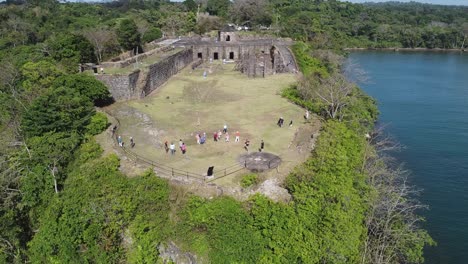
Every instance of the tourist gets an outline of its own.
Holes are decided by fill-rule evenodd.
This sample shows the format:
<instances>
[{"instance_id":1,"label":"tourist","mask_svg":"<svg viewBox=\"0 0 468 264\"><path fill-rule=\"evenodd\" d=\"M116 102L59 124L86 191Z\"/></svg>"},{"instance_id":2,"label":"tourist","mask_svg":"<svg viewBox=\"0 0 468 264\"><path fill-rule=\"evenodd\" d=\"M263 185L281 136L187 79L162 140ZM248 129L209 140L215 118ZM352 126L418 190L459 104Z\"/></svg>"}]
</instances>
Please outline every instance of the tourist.
<instances>
[{"instance_id":1,"label":"tourist","mask_svg":"<svg viewBox=\"0 0 468 264\"><path fill-rule=\"evenodd\" d=\"M185 143L182 143L181 148L182 154L185 155L186 151L186 147Z\"/></svg>"},{"instance_id":2,"label":"tourist","mask_svg":"<svg viewBox=\"0 0 468 264\"><path fill-rule=\"evenodd\" d=\"M284 121L283 117L280 117L277 123L278 126L281 127L282 127L282 126L284 122Z\"/></svg>"},{"instance_id":3,"label":"tourist","mask_svg":"<svg viewBox=\"0 0 468 264\"><path fill-rule=\"evenodd\" d=\"M175 146L173 142L172 141L170 147L171 155L174 155L176 151Z\"/></svg>"},{"instance_id":4,"label":"tourist","mask_svg":"<svg viewBox=\"0 0 468 264\"><path fill-rule=\"evenodd\" d=\"M200 135L198 132L195 137L196 137L196 140L197 144L200 144Z\"/></svg>"},{"instance_id":5,"label":"tourist","mask_svg":"<svg viewBox=\"0 0 468 264\"><path fill-rule=\"evenodd\" d=\"M249 152L249 148L250 142L248 139L246 139L244 144L244 148L247 152L248 153Z\"/></svg>"},{"instance_id":6,"label":"tourist","mask_svg":"<svg viewBox=\"0 0 468 264\"><path fill-rule=\"evenodd\" d=\"M304 117L305 120L307 121L309 118L310 114L309 110L306 110Z\"/></svg>"},{"instance_id":7,"label":"tourist","mask_svg":"<svg viewBox=\"0 0 468 264\"><path fill-rule=\"evenodd\" d=\"M230 140L229 141L230 137L228 132L226 132L225 137L225 142L229 142Z\"/></svg>"},{"instance_id":8,"label":"tourist","mask_svg":"<svg viewBox=\"0 0 468 264\"><path fill-rule=\"evenodd\" d=\"M224 123L223 132L223 133L227 133L228 128L226 123L225 125Z\"/></svg>"},{"instance_id":9,"label":"tourist","mask_svg":"<svg viewBox=\"0 0 468 264\"><path fill-rule=\"evenodd\" d=\"M179 142L179 148L181 149L183 144L182 139L180 139Z\"/></svg>"},{"instance_id":10,"label":"tourist","mask_svg":"<svg viewBox=\"0 0 468 264\"><path fill-rule=\"evenodd\" d=\"M236 131L235 136L235 142L239 142L240 140L240 135L239 131Z\"/></svg>"},{"instance_id":11,"label":"tourist","mask_svg":"<svg viewBox=\"0 0 468 264\"><path fill-rule=\"evenodd\" d=\"M104 68L102 67L100 68L101 74L104 74Z\"/></svg>"},{"instance_id":12,"label":"tourist","mask_svg":"<svg viewBox=\"0 0 468 264\"><path fill-rule=\"evenodd\" d=\"M291 120L289 124L289 127L292 127L293 125L293 120Z\"/></svg>"},{"instance_id":13,"label":"tourist","mask_svg":"<svg viewBox=\"0 0 468 264\"><path fill-rule=\"evenodd\" d=\"M218 132L218 140L222 140L222 133L220 129Z\"/></svg>"},{"instance_id":14,"label":"tourist","mask_svg":"<svg viewBox=\"0 0 468 264\"><path fill-rule=\"evenodd\" d=\"M264 142L265 141L261 140L261 146L260 144L259 152L262 152L264 148Z\"/></svg>"},{"instance_id":15,"label":"tourist","mask_svg":"<svg viewBox=\"0 0 468 264\"><path fill-rule=\"evenodd\" d=\"M120 147L123 147L123 141L121 136L119 135L117 138L118 143Z\"/></svg>"},{"instance_id":16,"label":"tourist","mask_svg":"<svg viewBox=\"0 0 468 264\"><path fill-rule=\"evenodd\" d=\"M204 133L202 137L201 135L200 142L200 144L204 144L206 141L206 133Z\"/></svg>"},{"instance_id":17,"label":"tourist","mask_svg":"<svg viewBox=\"0 0 468 264\"><path fill-rule=\"evenodd\" d=\"M213 134L213 138L216 143L218 140L218 133L215 131Z\"/></svg>"},{"instance_id":18,"label":"tourist","mask_svg":"<svg viewBox=\"0 0 468 264\"><path fill-rule=\"evenodd\" d=\"M133 137L130 137L130 144L131 148L134 148L135 145Z\"/></svg>"},{"instance_id":19,"label":"tourist","mask_svg":"<svg viewBox=\"0 0 468 264\"><path fill-rule=\"evenodd\" d=\"M112 128L112 135L113 137L117 129L117 125L113 125L115 126Z\"/></svg>"},{"instance_id":20,"label":"tourist","mask_svg":"<svg viewBox=\"0 0 468 264\"><path fill-rule=\"evenodd\" d=\"M166 140L164 144L165 145L165 149L166 155L169 151L169 148L168 143Z\"/></svg>"}]
</instances>

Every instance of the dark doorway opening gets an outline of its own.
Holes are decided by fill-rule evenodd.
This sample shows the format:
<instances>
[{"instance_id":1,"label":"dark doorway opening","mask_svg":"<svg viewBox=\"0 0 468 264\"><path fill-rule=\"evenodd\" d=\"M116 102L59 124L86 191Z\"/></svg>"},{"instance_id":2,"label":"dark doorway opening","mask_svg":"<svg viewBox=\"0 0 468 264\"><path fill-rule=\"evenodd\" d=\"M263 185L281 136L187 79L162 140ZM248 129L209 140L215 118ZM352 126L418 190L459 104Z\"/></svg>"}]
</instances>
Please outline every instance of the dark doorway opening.
<instances>
[{"instance_id":1,"label":"dark doorway opening","mask_svg":"<svg viewBox=\"0 0 468 264\"><path fill-rule=\"evenodd\" d=\"M226 41L230 41L230 35L227 35L226 40Z\"/></svg>"},{"instance_id":2,"label":"dark doorway opening","mask_svg":"<svg viewBox=\"0 0 468 264\"><path fill-rule=\"evenodd\" d=\"M214 52L213 58L214 60L218 60L219 59L218 54L218 52Z\"/></svg>"},{"instance_id":3,"label":"dark doorway opening","mask_svg":"<svg viewBox=\"0 0 468 264\"><path fill-rule=\"evenodd\" d=\"M234 60L234 52L230 52L229 54L229 58L230 60Z\"/></svg>"},{"instance_id":4,"label":"dark doorway opening","mask_svg":"<svg viewBox=\"0 0 468 264\"><path fill-rule=\"evenodd\" d=\"M197 55L197 58L202 59L203 57L202 53L200 51Z\"/></svg>"}]
</instances>

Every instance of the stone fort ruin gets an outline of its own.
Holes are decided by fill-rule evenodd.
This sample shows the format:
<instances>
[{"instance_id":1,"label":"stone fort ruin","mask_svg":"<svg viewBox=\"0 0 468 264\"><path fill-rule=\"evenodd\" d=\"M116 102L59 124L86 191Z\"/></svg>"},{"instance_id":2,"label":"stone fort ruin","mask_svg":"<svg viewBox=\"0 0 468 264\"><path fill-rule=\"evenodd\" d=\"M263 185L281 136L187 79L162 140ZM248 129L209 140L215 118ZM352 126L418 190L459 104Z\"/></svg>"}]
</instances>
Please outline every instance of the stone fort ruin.
<instances>
[{"instance_id":1,"label":"stone fort ruin","mask_svg":"<svg viewBox=\"0 0 468 264\"><path fill-rule=\"evenodd\" d=\"M169 39L151 44L159 47L142 54L114 62L106 62L93 68L103 68L104 72L96 75L96 78L105 83L115 100L124 100L142 98L158 88L172 76L188 65L192 64L193 68L205 62L222 61L226 63L236 63L235 68L250 77L260 77L280 73L297 73L297 66L293 55L289 48L294 43L290 40L267 37L243 36L228 28L218 32L217 38L205 38L199 37L189 38ZM157 61L144 67L132 67L152 56L158 56ZM80 70L85 69L85 65L81 65Z\"/></svg>"}]
</instances>

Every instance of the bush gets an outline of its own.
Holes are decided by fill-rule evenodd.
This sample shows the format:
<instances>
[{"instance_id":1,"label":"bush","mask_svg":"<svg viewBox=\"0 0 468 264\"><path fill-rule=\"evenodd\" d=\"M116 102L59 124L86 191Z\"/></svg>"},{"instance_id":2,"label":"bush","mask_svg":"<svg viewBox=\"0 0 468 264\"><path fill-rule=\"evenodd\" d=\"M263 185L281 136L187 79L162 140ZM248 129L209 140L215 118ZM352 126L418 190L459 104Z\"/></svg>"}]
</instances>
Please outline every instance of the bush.
<instances>
[{"instance_id":1,"label":"bush","mask_svg":"<svg viewBox=\"0 0 468 264\"><path fill-rule=\"evenodd\" d=\"M62 76L56 79L53 86L57 88L60 87L65 87L74 90L78 92L82 95L90 99L97 106L104 106L109 104L113 102L113 99L107 87L101 82L97 80L94 76L90 76L85 74L74 74L72 75L68 75Z\"/></svg>"},{"instance_id":2,"label":"bush","mask_svg":"<svg viewBox=\"0 0 468 264\"><path fill-rule=\"evenodd\" d=\"M254 173L252 173L244 175L241 181L241 185L244 189L245 188L249 187L258 183L258 175Z\"/></svg>"},{"instance_id":3,"label":"bush","mask_svg":"<svg viewBox=\"0 0 468 264\"><path fill-rule=\"evenodd\" d=\"M158 28L152 28L147 31L142 40L145 43L147 43L160 38L162 37L162 33L160 29Z\"/></svg>"},{"instance_id":4,"label":"bush","mask_svg":"<svg viewBox=\"0 0 468 264\"><path fill-rule=\"evenodd\" d=\"M106 129L109 125L109 123L106 115L100 112L96 112L96 114L95 115L91 117L91 122L87 125L86 129L86 133L90 135L96 135L100 133Z\"/></svg>"}]
</instances>

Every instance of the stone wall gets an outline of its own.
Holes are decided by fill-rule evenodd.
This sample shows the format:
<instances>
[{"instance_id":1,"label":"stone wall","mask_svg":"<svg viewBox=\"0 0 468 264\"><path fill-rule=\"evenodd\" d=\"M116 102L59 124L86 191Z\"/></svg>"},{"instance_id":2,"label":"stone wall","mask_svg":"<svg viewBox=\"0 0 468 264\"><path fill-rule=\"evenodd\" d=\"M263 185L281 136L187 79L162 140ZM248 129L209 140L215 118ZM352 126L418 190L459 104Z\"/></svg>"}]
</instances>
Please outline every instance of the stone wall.
<instances>
[{"instance_id":1,"label":"stone wall","mask_svg":"<svg viewBox=\"0 0 468 264\"><path fill-rule=\"evenodd\" d=\"M108 74L104 74L96 75L96 78L104 83L108 88L113 97L117 101L141 98L147 95L162 85L171 77L193 61L193 49L186 49L168 57L150 66L146 69L138 70L126 75Z\"/></svg>"},{"instance_id":2,"label":"stone wall","mask_svg":"<svg viewBox=\"0 0 468 264\"><path fill-rule=\"evenodd\" d=\"M95 77L102 82L108 87L111 94L114 99L118 101L127 99L134 98L137 91L137 82L140 76L140 70L137 70L128 75L112 75L106 74L102 75L96 75Z\"/></svg>"},{"instance_id":3,"label":"stone wall","mask_svg":"<svg viewBox=\"0 0 468 264\"><path fill-rule=\"evenodd\" d=\"M193 49L188 49L177 53L157 63L150 66L147 77L146 83L142 91L143 91L141 95L143 97L147 95L159 87L164 83L172 76L178 72L193 61Z\"/></svg>"}]
</instances>

